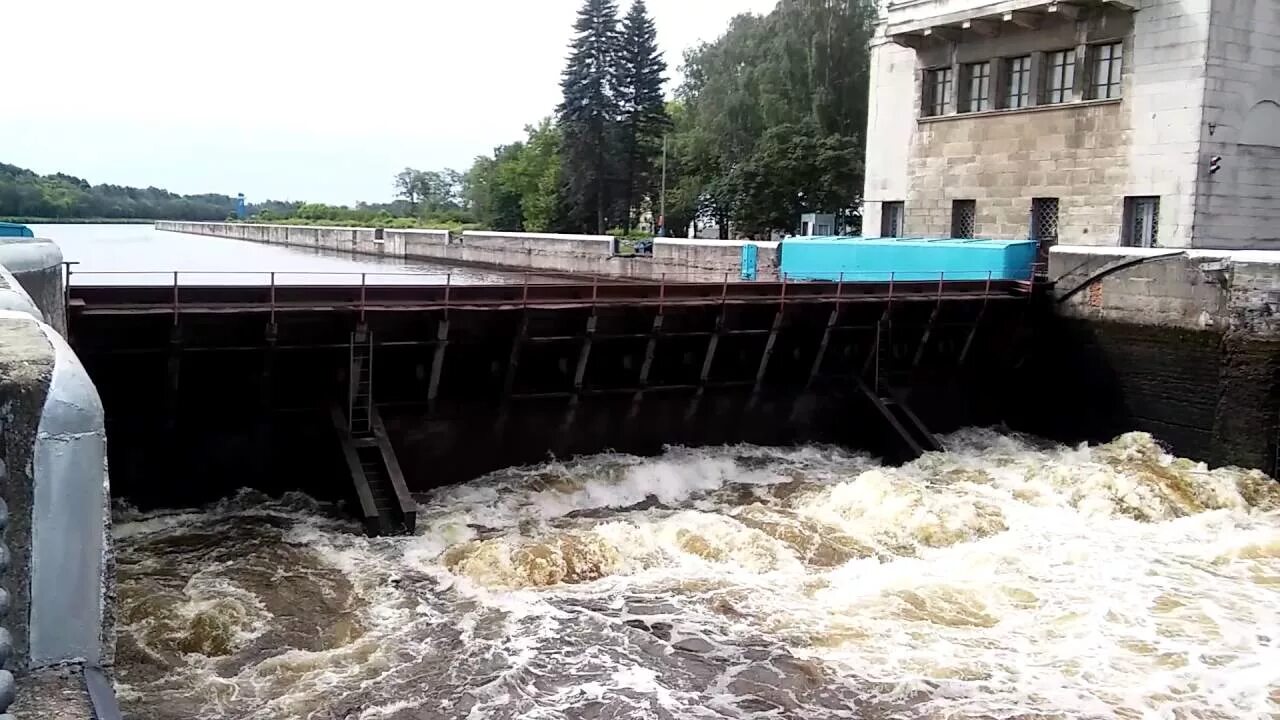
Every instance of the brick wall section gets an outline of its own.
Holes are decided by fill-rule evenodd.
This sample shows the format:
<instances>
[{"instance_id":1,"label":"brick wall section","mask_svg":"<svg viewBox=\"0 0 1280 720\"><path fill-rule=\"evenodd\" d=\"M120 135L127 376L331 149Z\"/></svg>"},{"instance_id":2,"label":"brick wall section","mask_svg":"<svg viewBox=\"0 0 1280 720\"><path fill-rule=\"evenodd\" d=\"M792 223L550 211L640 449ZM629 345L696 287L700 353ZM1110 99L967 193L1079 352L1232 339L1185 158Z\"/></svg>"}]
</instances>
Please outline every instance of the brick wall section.
<instances>
[{"instance_id":1,"label":"brick wall section","mask_svg":"<svg viewBox=\"0 0 1280 720\"><path fill-rule=\"evenodd\" d=\"M1280 108L1280 6L1273 0L1214 0L1209 32L1202 149L1199 165L1201 176L1196 216L1196 246L1204 247L1264 248L1280 245ZM1210 177L1207 172L1208 158L1214 155L1222 156L1222 169Z\"/></svg>"}]
</instances>

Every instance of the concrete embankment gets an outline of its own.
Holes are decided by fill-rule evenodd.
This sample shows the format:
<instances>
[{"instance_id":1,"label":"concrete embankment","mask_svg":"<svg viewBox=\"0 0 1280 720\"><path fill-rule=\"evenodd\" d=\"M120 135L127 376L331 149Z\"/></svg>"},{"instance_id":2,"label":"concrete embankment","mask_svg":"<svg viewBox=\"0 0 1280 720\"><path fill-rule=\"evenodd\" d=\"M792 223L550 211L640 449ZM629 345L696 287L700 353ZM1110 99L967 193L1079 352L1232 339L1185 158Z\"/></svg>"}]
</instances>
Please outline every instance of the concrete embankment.
<instances>
[{"instance_id":1,"label":"concrete embankment","mask_svg":"<svg viewBox=\"0 0 1280 720\"><path fill-rule=\"evenodd\" d=\"M1217 464L1259 468L1276 475L1280 432L1280 251L1223 251L1058 246L1050 254L1050 278L1055 281L1054 310L1041 325L1038 362L1044 382L1032 386L1029 404L1041 407L1045 434L1060 436L1085 427L1091 436L1103 439L1134 428L1149 431L1179 454Z\"/></svg>"},{"instance_id":2,"label":"concrete embankment","mask_svg":"<svg viewBox=\"0 0 1280 720\"><path fill-rule=\"evenodd\" d=\"M654 241L652 255L632 256L616 254L615 238L607 236L471 231L456 234L445 230L416 230L161 221L155 227L161 230L312 249L357 254L401 260L482 265L515 270L603 275L634 278L705 281L753 279L772 280L778 279L778 243L661 238Z\"/></svg>"},{"instance_id":3,"label":"concrete embankment","mask_svg":"<svg viewBox=\"0 0 1280 720\"><path fill-rule=\"evenodd\" d=\"M115 706L98 668L111 663L114 645L113 608L113 572L103 410L96 390L80 362L57 329L64 326L61 254L53 243L25 238L0 241L0 532L0 663L0 714L10 710L32 718L82 718L90 704L86 676L106 688L103 702ZM96 707L95 716L110 717L111 708Z\"/></svg>"}]
</instances>

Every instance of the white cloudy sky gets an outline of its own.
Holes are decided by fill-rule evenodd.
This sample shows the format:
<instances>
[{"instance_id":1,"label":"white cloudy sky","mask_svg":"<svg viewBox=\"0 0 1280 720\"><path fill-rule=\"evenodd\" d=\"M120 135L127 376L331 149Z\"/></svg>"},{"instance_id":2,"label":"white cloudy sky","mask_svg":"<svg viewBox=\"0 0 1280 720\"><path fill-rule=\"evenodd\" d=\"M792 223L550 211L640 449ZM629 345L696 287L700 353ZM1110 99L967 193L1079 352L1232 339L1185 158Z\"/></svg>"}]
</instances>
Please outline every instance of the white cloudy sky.
<instances>
[{"instance_id":1,"label":"white cloudy sky","mask_svg":"<svg viewBox=\"0 0 1280 720\"><path fill-rule=\"evenodd\" d=\"M165 187L180 192L244 192L250 197L346 202L390 199L392 175L404 166L466 168L474 156L520 136L523 126L550 113L559 97L558 81L579 0L0 0L3 100L0 110L0 160L44 172L64 171L96 182ZM734 14L768 11L777 0L647 0L673 72L684 48L720 35Z\"/></svg>"}]
</instances>

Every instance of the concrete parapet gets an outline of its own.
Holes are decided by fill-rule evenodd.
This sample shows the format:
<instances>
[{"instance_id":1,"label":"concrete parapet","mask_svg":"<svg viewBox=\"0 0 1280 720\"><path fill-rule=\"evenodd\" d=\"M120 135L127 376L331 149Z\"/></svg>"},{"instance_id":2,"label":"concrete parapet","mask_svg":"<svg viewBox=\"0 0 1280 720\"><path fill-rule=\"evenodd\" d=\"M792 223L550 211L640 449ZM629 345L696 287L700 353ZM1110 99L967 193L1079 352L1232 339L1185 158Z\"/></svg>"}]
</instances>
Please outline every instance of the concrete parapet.
<instances>
[{"instance_id":1,"label":"concrete parapet","mask_svg":"<svg viewBox=\"0 0 1280 720\"><path fill-rule=\"evenodd\" d=\"M11 237L0 240L0 264L17 282L40 311L42 318L59 332L65 334L65 303L63 257L60 249L55 243L44 239ZM5 301L0 301L0 307L6 307ZM6 284L5 279L0 279L0 285Z\"/></svg>"},{"instance_id":2,"label":"concrete parapet","mask_svg":"<svg viewBox=\"0 0 1280 720\"><path fill-rule=\"evenodd\" d=\"M3 584L10 605L7 620L13 647L8 666L21 670L66 662L103 663L111 660L112 565L109 530L109 500L102 407L96 390L78 359L55 330L26 313L0 310L0 459L0 495L8 506L7 542L9 565Z\"/></svg>"},{"instance_id":3,"label":"concrete parapet","mask_svg":"<svg viewBox=\"0 0 1280 720\"><path fill-rule=\"evenodd\" d=\"M1231 251L1075 246L1056 246L1050 251L1049 276L1054 282L1059 314L1070 317L1240 334L1261 339L1280 339L1280 251Z\"/></svg>"},{"instance_id":4,"label":"concrete parapet","mask_svg":"<svg viewBox=\"0 0 1280 720\"><path fill-rule=\"evenodd\" d=\"M602 275L643 279L668 279L704 282L740 279L747 246L756 246L756 279L778 280L778 242L762 242L659 238L654 241L652 255L634 256L616 255L616 239L610 236L489 231L469 231L458 234L436 229L385 229L271 225L235 223L201 223L157 221L156 229L339 252L349 252L398 260L481 265L523 271Z\"/></svg>"}]
</instances>

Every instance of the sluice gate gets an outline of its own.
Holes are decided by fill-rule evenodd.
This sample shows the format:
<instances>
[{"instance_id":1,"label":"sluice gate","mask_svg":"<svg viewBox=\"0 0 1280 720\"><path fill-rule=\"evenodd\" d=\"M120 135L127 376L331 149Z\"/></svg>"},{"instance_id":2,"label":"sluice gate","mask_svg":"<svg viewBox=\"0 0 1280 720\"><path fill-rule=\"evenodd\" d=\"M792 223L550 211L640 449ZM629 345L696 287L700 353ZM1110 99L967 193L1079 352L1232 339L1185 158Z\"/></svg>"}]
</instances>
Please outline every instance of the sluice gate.
<instances>
[{"instance_id":1,"label":"sluice gate","mask_svg":"<svg viewBox=\"0 0 1280 720\"><path fill-rule=\"evenodd\" d=\"M272 493L298 489L322 497L351 497L371 533L412 531L416 506L410 495L514 465L607 450L652 455L667 445L841 443L903 460L939 447L934 432L1004 420L1010 370L1022 357L1021 329L1030 322L1032 305L1026 283L991 280L950 281L940 277L932 282L640 283L603 280L496 286L301 286L75 286L69 299L70 339L101 391L107 413L114 491L143 506L203 503L247 486Z\"/></svg>"}]
</instances>

